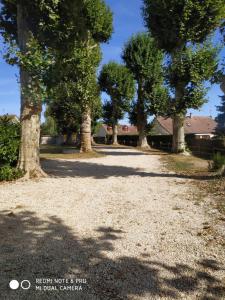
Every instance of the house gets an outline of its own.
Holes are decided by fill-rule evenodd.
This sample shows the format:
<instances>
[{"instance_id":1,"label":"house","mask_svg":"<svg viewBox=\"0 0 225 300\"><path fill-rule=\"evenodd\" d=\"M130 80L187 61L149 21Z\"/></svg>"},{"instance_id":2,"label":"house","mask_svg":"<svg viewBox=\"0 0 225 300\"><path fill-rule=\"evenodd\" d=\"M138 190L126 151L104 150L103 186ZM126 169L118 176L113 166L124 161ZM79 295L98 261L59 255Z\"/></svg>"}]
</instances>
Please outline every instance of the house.
<instances>
[{"instance_id":1,"label":"house","mask_svg":"<svg viewBox=\"0 0 225 300\"><path fill-rule=\"evenodd\" d=\"M200 139L210 139L215 136L216 129L218 124L215 120L210 117L204 116L194 116L190 115L185 118L184 127L186 137L188 135L195 136L195 138ZM151 135L156 136L161 136L159 135L168 136L173 134L173 122L171 118L159 117L157 117L153 122L153 129L152 127Z\"/></svg>"},{"instance_id":2,"label":"house","mask_svg":"<svg viewBox=\"0 0 225 300\"><path fill-rule=\"evenodd\" d=\"M136 143L136 141L138 137L138 131L136 126L126 125L118 125L118 139L119 143L124 144L129 140L128 144L133 144L133 141L134 139ZM111 126L109 126L104 124L103 123L97 132L94 137L97 142L100 143L109 143L112 138L113 131Z\"/></svg>"},{"instance_id":3,"label":"house","mask_svg":"<svg viewBox=\"0 0 225 300\"><path fill-rule=\"evenodd\" d=\"M0 119L6 118L14 123L19 123L20 122L19 118L15 115L7 114L3 115L2 116L1 114Z\"/></svg>"},{"instance_id":4,"label":"house","mask_svg":"<svg viewBox=\"0 0 225 300\"><path fill-rule=\"evenodd\" d=\"M118 136L136 136L138 135L138 131L136 126L126 125L118 125ZM103 124L100 128L96 134L96 137L104 137L112 136L113 131L111 126L106 126L108 125Z\"/></svg>"}]
</instances>

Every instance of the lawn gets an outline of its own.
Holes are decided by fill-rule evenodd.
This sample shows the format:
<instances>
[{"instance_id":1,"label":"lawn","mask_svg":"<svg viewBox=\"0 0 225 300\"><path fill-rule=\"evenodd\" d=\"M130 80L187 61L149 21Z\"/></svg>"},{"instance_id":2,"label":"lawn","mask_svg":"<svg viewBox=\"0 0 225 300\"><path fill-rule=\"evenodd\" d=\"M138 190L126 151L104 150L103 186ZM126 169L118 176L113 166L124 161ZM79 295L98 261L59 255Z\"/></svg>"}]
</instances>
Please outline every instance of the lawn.
<instances>
[{"instance_id":1,"label":"lawn","mask_svg":"<svg viewBox=\"0 0 225 300\"><path fill-rule=\"evenodd\" d=\"M207 195L212 195L214 200L213 203L214 208L218 209L222 214L225 214L225 177L216 176L214 172L209 171L208 167L209 161L205 159L199 158L192 155L188 156L169 154L167 155L163 155L161 159L169 170L179 174L183 174L188 176L192 176L198 180L193 180L193 184L197 186L199 190L198 197L199 200L203 200Z\"/></svg>"}]
</instances>

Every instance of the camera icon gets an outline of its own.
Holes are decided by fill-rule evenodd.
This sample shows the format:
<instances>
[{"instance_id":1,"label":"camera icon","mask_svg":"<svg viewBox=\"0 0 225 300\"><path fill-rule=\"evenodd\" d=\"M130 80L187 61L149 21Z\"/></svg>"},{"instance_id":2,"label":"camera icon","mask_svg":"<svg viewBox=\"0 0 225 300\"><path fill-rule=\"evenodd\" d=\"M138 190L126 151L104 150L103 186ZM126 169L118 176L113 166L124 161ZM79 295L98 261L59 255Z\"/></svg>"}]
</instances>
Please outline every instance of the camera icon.
<instances>
[{"instance_id":1,"label":"camera icon","mask_svg":"<svg viewBox=\"0 0 225 300\"><path fill-rule=\"evenodd\" d=\"M17 290L20 286L23 290L27 290L30 289L31 285L30 281L28 280L24 280L20 282L22 283L20 283L16 280L11 280L9 284L10 289L15 290Z\"/></svg>"}]
</instances>

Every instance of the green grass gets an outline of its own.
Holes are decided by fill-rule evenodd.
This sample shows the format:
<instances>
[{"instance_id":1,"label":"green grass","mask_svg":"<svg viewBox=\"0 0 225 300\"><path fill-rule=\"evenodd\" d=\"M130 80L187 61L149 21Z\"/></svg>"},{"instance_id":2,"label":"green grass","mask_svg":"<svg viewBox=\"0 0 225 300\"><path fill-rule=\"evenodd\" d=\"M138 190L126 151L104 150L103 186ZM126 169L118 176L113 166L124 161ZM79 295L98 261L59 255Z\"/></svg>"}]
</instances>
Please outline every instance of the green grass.
<instances>
[{"instance_id":1,"label":"green grass","mask_svg":"<svg viewBox=\"0 0 225 300\"><path fill-rule=\"evenodd\" d=\"M211 195L214 200L212 203L213 208L218 209L219 212L224 215L225 213L225 178L223 177L214 176L215 173L210 172L208 168L208 161L205 159L199 158L192 155L188 156L169 154L161 157L162 160L165 164L168 170L172 171L178 174L183 174L191 176L193 175L193 178L197 179L192 182L197 189L197 191L193 188L193 200L197 206L209 196ZM204 181L201 177L205 177Z\"/></svg>"},{"instance_id":2,"label":"green grass","mask_svg":"<svg viewBox=\"0 0 225 300\"><path fill-rule=\"evenodd\" d=\"M161 158L166 165L169 170L179 173L186 173L188 174L193 173L193 174L197 173L201 173L208 172L208 161L204 159L193 156L192 155L188 156L171 154L167 154L169 155L165 155Z\"/></svg>"}]
</instances>

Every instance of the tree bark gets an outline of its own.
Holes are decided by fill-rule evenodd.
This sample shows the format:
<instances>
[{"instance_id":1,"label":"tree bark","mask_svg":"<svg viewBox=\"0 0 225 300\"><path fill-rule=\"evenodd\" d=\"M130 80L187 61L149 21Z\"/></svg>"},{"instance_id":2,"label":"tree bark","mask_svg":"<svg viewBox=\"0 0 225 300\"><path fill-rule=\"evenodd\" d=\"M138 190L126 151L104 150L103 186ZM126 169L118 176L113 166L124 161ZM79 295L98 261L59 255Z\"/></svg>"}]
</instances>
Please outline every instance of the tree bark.
<instances>
[{"instance_id":1,"label":"tree bark","mask_svg":"<svg viewBox=\"0 0 225 300\"><path fill-rule=\"evenodd\" d=\"M181 153L185 152L185 139L184 128L184 124L185 116L183 115L175 115L173 118L173 141L172 152L177 153Z\"/></svg>"},{"instance_id":2,"label":"tree bark","mask_svg":"<svg viewBox=\"0 0 225 300\"><path fill-rule=\"evenodd\" d=\"M118 125L114 123L113 126L113 130L112 143L113 145L117 145L118 143Z\"/></svg>"},{"instance_id":3,"label":"tree bark","mask_svg":"<svg viewBox=\"0 0 225 300\"><path fill-rule=\"evenodd\" d=\"M186 112L183 112L177 111L173 117L173 135L172 152L177 153L184 153L185 151L185 141L184 124ZM175 103L176 107L179 107L183 99L185 90L185 83L181 81L179 82L178 82L175 88ZM184 48L183 46L179 46L176 51L177 52L172 55L173 64L175 65L177 62L177 60L181 60L181 58L182 52Z\"/></svg>"},{"instance_id":4,"label":"tree bark","mask_svg":"<svg viewBox=\"0 0 225 300\"><path fill-rule=\"evenodd\" d=\"M91 140L92 146L98 145L97 144L94 139L94 137L95 136L91 135Z\"/></svg>"},{"instance_id":5,"label":"tree bark","mask_svg":"<svg viewBox=\"0 0 225 300\"><path fill-rule=\"evenodd\" d=\"M81 134L81 147L80 151L83 153L92 152L91 134L91 113L89 108L85 108L85 109L82 114Z\"/></svg>"},{"instance_id":6,"label":"tree bark","mask_svg":"<svg viewBox=\"0 0 225 300\"><path fill-rule=\"evenodd\" d=\"M150 147L147 140L146 129L147 121L147 117L145 111L144 103L143 98L142 88L142 84L141 82L139 83L138 92L137 113L137 126L139 134L138 144L138 148L139 147L143 149L150 149Z\"/></svg>"},{"instance_id":7,"label":"tree bark","mask_svg":"<svg viewBox=\"0 0 225 300\"><path fill-rule=\"evenodd\" d=\"M117 121L118 123L116 116L116 103L115 99L112 99L113 107L113 113L112 111L113 121L112 127L113 131L112 138L112 143L113 145L117 145L118 143L118 126Z\"/></svg>"},{"instance_id":8,"label":"tree bark","mask_svg":"<svg viewBox=\"0 0 225 300\"><path fill-rule=\"evenodd\" d=\"M40 117L42 106L41 101L32 101L29 96L26 95L26 91L28 86L32 80L28 72L20 65L20 79L21 101L21 140L19 157L18 164L18 168L22 170L26 173L24 177L28 178L47 176L42 170L40 164L39 149L40 151ZM21 52L25 54L27 50L27 44L32 35L28 27L27 22L24 15L22 5L18 3L17 8L17 17L18 39L19 47ZM38 92L38 85L37 90Z\"/></svg>"}]
</instances>

